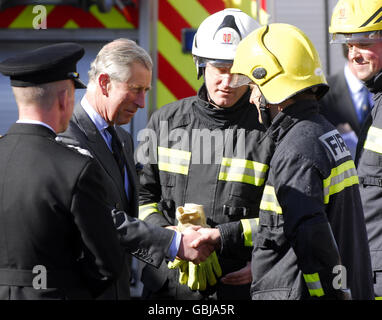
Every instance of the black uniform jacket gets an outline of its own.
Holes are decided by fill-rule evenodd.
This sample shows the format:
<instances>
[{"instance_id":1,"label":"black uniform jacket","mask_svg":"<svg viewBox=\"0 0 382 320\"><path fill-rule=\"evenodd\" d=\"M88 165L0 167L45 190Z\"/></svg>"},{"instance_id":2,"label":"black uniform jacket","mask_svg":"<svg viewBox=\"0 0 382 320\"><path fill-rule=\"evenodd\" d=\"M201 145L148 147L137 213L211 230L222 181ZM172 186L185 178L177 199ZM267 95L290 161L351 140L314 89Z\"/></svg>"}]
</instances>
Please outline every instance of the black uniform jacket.
<instances>
[{"instance_id":1,"label":"black uniform jacket","mask_svg":"<svg viewBox=\"0 0 382 320\"><path fill-rule=\"evenodd\" d=\"M126 161L126 165L131 193L130 197L130 201L128 201L125 190L123 180L117 164L112 154L100 133L81 105L77 104L68 128L64 133L60 134L61 141L67 144L78 146L89 151L100 166L105 179L104 180L105 192L104 196L107 203L119 210L123 210L131 217L137 217L138 207L138 181L133 156L133 144L131 136L122 128L116 126L116 130L122 144L124 154ZM103 299L128 299L130 296L130 280L131 256L127 254L125 266L121 275L117 283L107 290L100 298ZM137 258L155 265L159 262L148 254L149 248L138 250L138 247L132 247L130 253L134 252ZM167 242L161 250L160 246L158 233L158 242L152 245L152 249L158 249L164 252L164 248L169 246ZM149 239L146 230L141 233L137 230L136 236Z\"/></svg>"},{"instance_id":2,"label":"black uniform jacket","mask_svg":"<svg viewBox=\"0 0 382 320\"><path fill-rule=\"evenodd\" d=\"M370 120L372 123L369 129L364 131L365 140L360 140L357 149L361 150L359 162L357 169L360 179L360 190L364 212L369 242L374 280L374 288L376 297L382 297L382 198L382 71L376 76L365 84L373 94L374 102L374 107L371 112Z\"/></svg>"},{"instance_id":3,"label":"black uniform jacket","mask_svg":"<svg viewBox=\"0 0 382 320\"><path fill-rule=\"evenodd\" d=\"M260 206L260 231L256 240L252 260L253 281L251 289L253 298L267 298L271 288L279 293L279 297L291 299L320 298L344 298L342 292L349 290L353 299L369 299L373 298L370 262L370 254L368 249L366 231L360 197L357 173L349 151L337 130L318 113L318 103L310 100L302 100L288 107L275 118L267 133L272 136L277 146L270 164L271 169Z\"/></svg>"},{"instance_id":4,"label":"black uniform jacket","mask_svg":"<svg viewBox=\"0 0 382 320\"><path fill-rule=\"evenodd\" d=\"M85 155L56 141L56 133L41 125L29 124L14 124L0 141L0 299L90 299L100 294L110 282L119 276L123 265L123 256L116 230L110 215L111 207L104 200L104 188L102 184L104 180L97 165L90 156Z\"/></svg>"}]
</instances>

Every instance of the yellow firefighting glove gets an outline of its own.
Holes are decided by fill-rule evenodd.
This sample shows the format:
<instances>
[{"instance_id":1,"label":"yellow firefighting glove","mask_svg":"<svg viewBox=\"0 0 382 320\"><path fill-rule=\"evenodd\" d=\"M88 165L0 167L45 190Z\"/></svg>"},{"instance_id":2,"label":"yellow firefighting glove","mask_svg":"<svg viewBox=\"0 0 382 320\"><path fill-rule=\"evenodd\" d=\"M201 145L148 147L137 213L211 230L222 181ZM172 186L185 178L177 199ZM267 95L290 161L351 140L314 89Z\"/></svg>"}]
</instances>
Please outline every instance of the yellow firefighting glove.
<instances>
[{"instance_id":1,"label":"yellow firefighting glove","mask_svg":"<svg viewBox=\"0 0 382 320\"><path fill-rule=\"evenodd\" d=\"M169 269L179 268L180 270L179 283L188 285L191 290L199 290L201 291L206 290L207 282L211 287L217 283L217 278L221 277L222 273L220 265L215 251L206 260L198 265L196 265L191 262L183 261L176 259L168 264ZM182 207L177 207L176 216L179 222L176 230L182 231L190 225L199 225L203 227L209 227L206 222L204 210L202 205L187 203Z\"/></svg>"},{"instance_id":2,"label":"yellow firefighting glove","mask_svg":"<svg viewBox=\"0 0 382 320\"><path fill-rule=\"evenodd\" d=\"M177 230L181 232L188 227L193 225L205 227L209 227L206 222L206 219L203 207L204 206L190 203L186 203L183 207L181 206L177 208L176 213L176 217L178 221Z\"/></svg>"},{"instance_id":3,"label":"yellow firefighting glove","mask_svg":"<svg viewBox=\"0 0 382 320\"><path fill-rule=\"evenodd\" d=\"M207 285L214 286L217 282L217 278L221 277L222 271L215 251L205 261L197 265L191 262L188 263L188 279L187 283L188 287L192 290L199 290L201 291L206 290Z\"/></svg>"},{"instance_id":4,"label":"yellow firefighting glove","mask_svg":"<svg viewBox=\"0 0 382 320\"><path fill-rule=\"evenodd\" d=\"M188 280L187 284L190 289L193 290L197 290L198 288L199 279L198 276L198 272L199 266L191 262L189 262L188 269Z\"/></svg>"},{"instance_id":5,"label":"yellow firefighting glove","mask_svg":"<svg viewBox=\"0 0 382 320\"><path fill-rule=\"evenodd\" d=\"M170 261L168 264L168 268L171 269L181 268L182 266L183 265L187 263L187 261L181 260L177 258L175 258L174 261Z\"/></svg>"},{"instance_id":6,"label":"yellow firefighting glove","mask_svg":"<svg viewBox=\"0 0 382 320\"><path fill-rule=\"evenodd\" d=\"M199 264L198 267L198 285L197 290L203 291L206 290L207 286L207 276L205 267L201 264Z\"/></svg>"},{"instance_id":7,"label":"yellow firefighting glove","mask_svg":"<svg viewBox=\"0 0 382 320\"><path fill-rule=\"evenodd\" d=\"M215 278L218 278L222 276L222 272L215 250L206 260L200 264L205 270L206 277L209 285L212 286L216 284L217 283L217 279Z\"/></svg>"},{"instance_id":8,"label":"yellow firefighting glove","mask_svg":"<svg viewBox=\"0 0 382 320\"><path fill-rule=\"evenodd\" d=\"M173 261L168 263L168 268L170 269L174 269L179 268L180 275L179 278L179 283L182 284L187 284L188 282L188 262L177 258Z\"/></svg>"},{"instance_id":9,"label":"yellow firefighting glove","mask_svg":"<svg viewBox=\"0 0 382 320\"><path fill-rule=\"evenodd\" d=\"M203 206L200 206L192 204L185 204L185 207L178 207L176 212L176 216L179 222L178 221L177 231L182 232L186 228L191 225L205 224L207 226L205 222L205 216ZM177 258L172 262L168 262L168 268L173 269L180 268L180 275L179 282L182 284L187 284L188 278L188 262L181 260ZM184 266L187 265L187 267Z\"/></svg>"},{"instance_id":10,"label":"yellow firefighting glove","mask_svg":"<svg viewBox=\"0 0 382 320\"><path fill-rule=\"evenodd\" d=\"M187 262L185 261L182 262L184 263L180 265L179 272L180 272L179 277L179 283L183 285L186 285L188 282L188 272L189 274L188 267L189 267Z\"/></svg>"},{"instance_id":11,"label":"yellow firefighting glove","mask_svg":"<svg viewBox=\"0 0 382 320\"><path fill-rule=\"evenodd\" d=\"M182 260L176 259L172 262L168 262L168 267L171 269L179 268L179 283L184 285L187 284L191 290L206 290L206 266L196 265L191 262L184 261Z\"/></svg>"}]
</instances>

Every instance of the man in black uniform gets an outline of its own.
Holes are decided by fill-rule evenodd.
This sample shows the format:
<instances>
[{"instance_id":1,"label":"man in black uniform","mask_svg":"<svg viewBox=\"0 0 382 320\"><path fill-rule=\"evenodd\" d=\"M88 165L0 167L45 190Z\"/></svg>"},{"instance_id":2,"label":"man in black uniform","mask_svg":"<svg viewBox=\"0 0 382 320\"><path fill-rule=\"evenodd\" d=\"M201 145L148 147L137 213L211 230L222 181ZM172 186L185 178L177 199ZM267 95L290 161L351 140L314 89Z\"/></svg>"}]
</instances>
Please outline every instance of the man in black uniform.
<instances>
[{"instance_id":1,"label":"man in black uniform","mask_svg":"<svg viewBox=\"0 0 382 320\"><path fill-rule=\"evenodd\" d=\"M19 119L0 140L0 179L1 183L0 238L0 299L89 299L99 294L107 284L114 280L121 272L123 255L110 213L112 208L102 212L98 207L104 207L102 180L98 168L93 163L92 158L55 141L56 133L66 129L74 106L74 89L86 87L80 83L76 71L76 63L84 54L83 48L76 44L64 43L41 48L9 59L0 64L0 71L11 78L11 83L19 110ZM90 191L88 185L93 185Z\"/></svg>"},{"instance_id":2,"label":"man in black uniform","mask_svg":"<svg viewBox=\"0 0 382 320\"><path fill-rule=\"evenodd\" d=\"M177 225L175 211L177 207L190 203L203 205L208 224L212 227L230 221L238 221L243 218L257 217L270 157L272 144L264 134L262 125L257 121L258 115L256 108L248 103L250 92L249 87L232 88L228 86L231 77L230 70L237 45L246 35L259 26L255 20L237 9L227 9L212 15L203 21L195 35L192 52L197 67L198 77L203 76L205 82L199 90L197 95L166 105L152 115L147 128L147 137L154 137L149 145L145 140L138 149L138 155L147 148L153 160L143 157L138 158L144 165L141 178L139 218L163 227ZM216 298L213 293L217 291L217 299L249 299L249 287L251 276L249 263L250 254L237 258L218 258L224 276L236 272L244 274L246 280L238 285L226 285L220 280L216 286L203 291L192 291L186 286L178 285L179 275L176 270L169 270L164 262L158 271L147 265L143 271L144 293L148 297L168 299L193 299Z\"/></svg>"},{"instance_id":3,"label":"man in black uniform","mask_svg":"<svg viewBox=\"0 0 382 320\"><path fill-rule=\"evenodd\" d=\"M371 112L370 125L362 130L357 148L356 159L359 159L357 170L360 178L360 191L365 218L369 242L373 273L375 297L382 298L382 225L381 221L382 207L382 113L381 108L382 98L382 24L381 20L382 0L369 1L349 0L338 2L333 12L331 24L329 30L332 35L332 43L347 43L349 50L349 57L352 61L357 75L374 95L374 107Z\"/></svg>"},{"instance_id":4,"label":"man in black uniform","mask_svg":"<svg viewBox=\"0 0 382 320\"><path fill-rule=\"evenodd\" d=\"M132 254L145 261L157 266L166 256L175 258L168 250L175 241L175 253L198 263L207 257L210 251L202 252L187 247L188 242L198 236L191 230L175 237L173 231L151 226L139 220L127 217L123 211L112 211L114 205L106 202L104 184L105 178L102 171L86 150L76 147L68 147L56 141L56 133L62 132L67 128L74 106L74 87L85 87L78 78L76 63L84 54L83 47L72 43L63 43L45 47L18 55L0 63L0 72L10 77L19 112L19 119L0 140L0 282L0 299L90 299L98 296L121 274L124 253L119 242Z\"/></svg>"},{"instance_id":5,"label":"man in black uniform","mask_svg":"<svg viewBox=\"0 0 382 320\"><path fill-rule=\"evenodd\" d=\"M357 172L349 151L339 133L318 111L319 107L317 100L328 90L318 54L311 42L301 30L288 24L271 24L255 31L242 41L238 47L231 72L239 74L232 81L231 86L254 83L251 100L259 110L261 120L267 128L267 133L277 145L270 164L270 171L260 206L259 221L241 221L242 236L235 239L227 236L227 230L236 226L232 223L218 226L223 250L232 255L243 244L251 244L254 233L252 261L253 282L251 288L252 299L366 299L373 299L370 257L359 191Z\"/></svg>"}]
</instances>

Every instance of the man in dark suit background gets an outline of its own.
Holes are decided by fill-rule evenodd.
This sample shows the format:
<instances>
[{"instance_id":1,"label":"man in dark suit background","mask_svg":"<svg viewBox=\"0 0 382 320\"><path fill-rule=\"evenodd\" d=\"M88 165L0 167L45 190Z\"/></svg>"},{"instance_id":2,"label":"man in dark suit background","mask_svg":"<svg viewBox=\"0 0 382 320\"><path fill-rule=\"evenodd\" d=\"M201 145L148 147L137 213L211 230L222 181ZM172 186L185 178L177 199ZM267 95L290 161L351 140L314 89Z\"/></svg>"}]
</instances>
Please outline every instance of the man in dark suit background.
<instances>
[{"instance_id":1,"label":"man in dark suit background","mask_svg":"<svg viewBox=\"0 0 382 320\"><path fill-rule=\"evenodd\" d=\"M320 100L321 108L320 112L338 129L349 148L354 160L355 158L355 153L358 140L362 127L365 123L372 107L372 97L368 90L357 76L357 73L355 72L352 60L348 59L348 48L345 44L343 47L343 54L346 59L344 69L328 77L327 80L330 88L327 94Z\"/></svg>"},{"instance_id":2,"label":"man in dark suit background","mask_svg":"<svg viewBox=\"0 0 382 320\"><path fill-rule=\"evenodd\" d=\"M86 87L78 78L76 63L84 54L83 47L73 43L64 43L44 47L15 56L0 63L0 72L11 78L11 84L19 110L19 119L0 140L0 299L92 299L100 296L118 278L125 267L125 251L155 266L159 266L165 257L172 259L177 255L181 258L199 263L207 258L211 251L208 247L196 249L189 244L200 235L194 230L190 229L180 234L171 230L153 226L137 219L128 217L123 211L115 210L115 202L109 202L106 175L88 151L74 145L67 146L57 141L56 134L65 131L72 115L74 104L74 87Z\"/></svg>"}]
</instances>

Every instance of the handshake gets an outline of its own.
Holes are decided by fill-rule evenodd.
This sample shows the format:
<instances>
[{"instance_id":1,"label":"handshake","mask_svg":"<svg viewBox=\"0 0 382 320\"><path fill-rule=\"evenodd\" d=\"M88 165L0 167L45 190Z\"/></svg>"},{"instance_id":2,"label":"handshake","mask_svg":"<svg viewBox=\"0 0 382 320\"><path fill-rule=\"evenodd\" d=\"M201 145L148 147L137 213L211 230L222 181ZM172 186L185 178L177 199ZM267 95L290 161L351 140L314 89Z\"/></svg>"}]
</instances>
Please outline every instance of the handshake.
<instances>
[{"instance_id":1,"label":"handshake","mask_svg":"<svg viewBox=\"0 0 382 320\"><path fill-rule=\"evenodd\" d=\"M207 281L210 286L217 284L217 278L221 277L222 271L215 251L220 245L220 234L218 229L213 229L208 227L202 205L185 203L184 207L177 207L176 217L179 222L177 227L169 227L182 232L182 240L178 252L177 257L173 262L169 262L168 267L171 269L179 268L180 272L179 283L186 285L187 284L191 290L206 290L207 286Z\"/></svg>"}]
</instances>

